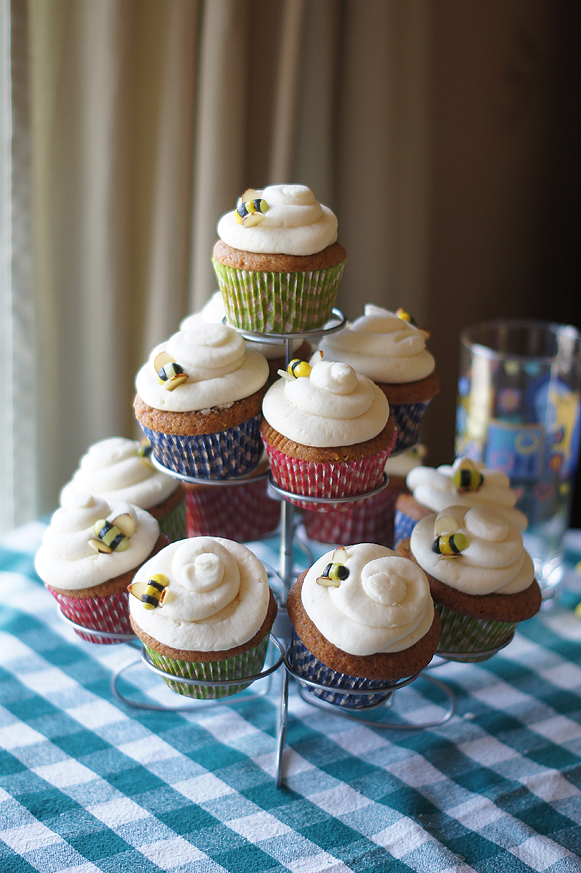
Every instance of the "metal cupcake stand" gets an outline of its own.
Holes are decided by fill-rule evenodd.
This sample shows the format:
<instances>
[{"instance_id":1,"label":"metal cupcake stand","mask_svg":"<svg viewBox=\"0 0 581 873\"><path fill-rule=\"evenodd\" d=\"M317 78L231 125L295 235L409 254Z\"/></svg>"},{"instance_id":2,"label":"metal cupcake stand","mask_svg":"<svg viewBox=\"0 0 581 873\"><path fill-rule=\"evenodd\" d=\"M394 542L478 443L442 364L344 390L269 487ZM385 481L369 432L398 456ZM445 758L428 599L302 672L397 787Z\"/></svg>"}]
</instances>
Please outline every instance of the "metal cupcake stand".
<instances>
[{"instance_id":1,"label":"metal cupcake stand","mask_svg":"<svg viewBox=\"0 0 581 873\"><path fill-rule=\"evenodd\" d=\"M289 714L289 680L294 679L301 700L333 715L367 724L373 728L406 731L416 731L441 726L451 719L456 709L456 699L453 691L443 682L426 672L450 659L461 661L463 657L454 653L439 652L424 671L385 686L376 686L369 690L359 688L352 690L360 698L383 696L382 700L355 709L327 702L323 696L331 690L329 686L315 682L297 673L289 661L288 653L291 634L291 626L286 607L287 595L297 575L295 548L303 552L307 566L313 561L312 553L295 515L295 501L323 508L324 504L360 503L374 496L387 486L388 480L385 474L380 486L366 493L339 499L309 497L286 491L274 482L268 469L252 479L267 478L269 497L281 501L281 517L278 529L274 534L280 538L279 571L267 566L269 582L278 602L278 614L271 632L264 668L257 674L229 680L206 680L173 675L161 670L153 664L146 650L134 634L105 632L88 628L74 622L59 609L61 618L85 639L93 637L99 643L126 643L138 649L140 653L116 669L111 678L112 692L119 701L133 708L160 711L196 712L209 707L253 700L270 695L272 677L282 667L278 720L275 783L279 788L283 777L283 758ZM395 707L396 693L419 679L428 683L447 701L443 714L433 721L410 722L398 715ZM143 684L132 680L129 692L120 686L130 672L143 666L164 681L208 688L208 698L196 699L179 694L162 686L159 690L167 694L165 699L148 697L139 686ZM347 319L339 309L333 308L330 322L324 327L299 333L264 334L251 331L239 331L248 341L276 343L284 347L287 367L292 357L292 340L318 338L328 333L333 333L344 327ZM157 468L175 478L191 484L218 487L248 484L248 477L219 480L189 477L166 468L152 454L150 459ZM228 686L240 685L242 680L245 685L258 685L251 693L247 689L233 694L228 693ZM496 653L497 649L472 654L464 660L485 659ZM350 689L332 687L332 691L349 693Z\"/></svg>"}]
</instances>

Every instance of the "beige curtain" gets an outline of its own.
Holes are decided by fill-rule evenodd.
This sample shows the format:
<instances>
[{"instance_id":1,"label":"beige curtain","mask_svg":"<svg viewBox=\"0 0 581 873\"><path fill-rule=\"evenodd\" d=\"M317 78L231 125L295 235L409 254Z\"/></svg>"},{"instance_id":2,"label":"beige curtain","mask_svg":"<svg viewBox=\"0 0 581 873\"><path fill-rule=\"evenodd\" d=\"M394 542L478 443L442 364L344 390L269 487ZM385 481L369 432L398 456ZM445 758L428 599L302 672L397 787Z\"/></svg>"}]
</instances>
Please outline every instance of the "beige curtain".
<instances>
[{"instance_id":1,"label":"beige curtain","mask_svg":"<svg viewBox=\"0 0 581 873\"><path fill-rule=\"evenodd\" d=\"M246 187L285 181L304 182L339 215L339 237L349 254L338 302L349 318L359 315L365 302L407 307L430 331L443 389L428 412L423 437L433 464L452 459L458 334L463 323L498 312L544 315L538 267L538 242L547 203L546 164L558 77L552 75L563 8L550 0L404 0L28 0L13 0L11 14L25 37L16 49L27 57L33 234L35 335L34 408L27 427L35 442L36 474L16 521L53 509L60 489L89 443L108 435L137 433L132 411L133 377L152 345L177 329L180 318L202 306L216 288L210 259L218 218Z\"/></svg>"}]
</instances>

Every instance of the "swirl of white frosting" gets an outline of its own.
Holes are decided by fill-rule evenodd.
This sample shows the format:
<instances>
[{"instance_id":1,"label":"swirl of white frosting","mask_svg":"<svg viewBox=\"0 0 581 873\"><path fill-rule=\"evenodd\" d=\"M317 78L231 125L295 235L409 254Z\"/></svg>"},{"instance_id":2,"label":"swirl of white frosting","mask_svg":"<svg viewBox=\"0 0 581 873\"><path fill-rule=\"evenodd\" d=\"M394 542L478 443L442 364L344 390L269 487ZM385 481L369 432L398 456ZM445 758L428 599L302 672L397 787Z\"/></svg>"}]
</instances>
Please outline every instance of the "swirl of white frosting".
<instances>
[{"instance_id":1,"label":"swirl of white frosting","mask_svg":"<svg viewBox=\"0 0 581 873\"><path fill-rule=\"evenodd\" d=\"M316 447L327 447L351 445L373 438L384 428L389 416L389 406L383 392L367 378L357 373L348 365L342 363L321 361L319 356L309 376L296 379L280 379L267 391L263 403L263 413L269 424L285 436L300 444Z\"/></svg>"},{"instance_id":2,"label":"swirl of white frosting","mask_svg":"<svg viewBox=\"0 0 581 873\"><path fill-rule=\"evenodd\" d=\"M528 553L524 550L520 531L497 510L486 506L470 507L454 505L420 520L411 533L410 546L413 555L425 572L442 582L467 594L482 595L491 593L512 594L525 590L531 583L534 577L533 563ZM465 535L469 545L454 557L445 557L433 551L432 546L437 535L436 528L441 535L448 533Z\"/></svg>"},{"instance_id":3,"label":"swirl of white frosting","mask_svg":"<svg viewBox=\"0 0 581 873\"><path fill-rule=\"evenodd\" d=\"M66 503L54 512L35 558L35 568L41 579L52 587L68 590L77 590L96 586L135 568L149 556L157 541L159 534L159 525L155 518L139 507L119 501L111 504L102 498L85 493L72 493L67 498ZM124 551L115 550L109 554L96 552L89 543L94 537L93 525L100 519L114 521L115 517L128 512L137 524L127 547Z\"/></svg>"},{"instance_id":4,"label":"swirl of white frosting","mask_svg":"<svg viewBox=\"0 0 581 873\"><path fill-rule=\"evenodd\" d=\"M162 502L174 492L179 483L166 474L157 470L144 458L138 454L141 445L138 441L120 437L110 437L94 443L80 459L79 466L72 478L62 489L60 495L60 504L64 504L73 493L83 492L102 497L110 503L121 500L148 509Z\"/></svg>"},{"instance_id":5,"label":"swirl of white frosting","mask_svg":"<svg viewBox=\"0 0 581 873\"><path fill-rule=\"evenodd\" d=\"M476 490L459 491L452 479L461 466L466 463L466 458L457 458L452 465L442 465L436 468L421 466L411 469L406 478L406 483L416 501L431 510L437 512L452 504L466 506L490 506L502 512L510 522L522 532L526 529L528 521L524 513L515 508L517 496L510 486L510 479L505 473L488 468L482 463L474 462L474 466L483 475L483 484Z\"/></svg>"},{"instance_id":6,"label":"swirl of white frosting","mask_svg":"<svg viewBox=\"0 0 581 873\"><path fill-rule=\"evenodd\" d=\"M431 374L435 367L434 357L425 349L425 332L387 310L367 303L364 309L364 315L352 322L348 322L343 329L322 339L318 346L327 359L344 361L375 382L386 383L406 383L422 379Z\"/></svg>"},{"instance_id":7,"label":"swirl of white frosting","mask_svg":"<svg viewBox=\"0 0 581 873\"><path fill-rule=\"evenodd\" d=\"M180 330L186 330L201 323L222 323L225 316L225 308L221 291L216 291L201 310L187 316L181 321L179 326ZM269 360L285 357L285 345L280 343L246 340L250 347L264 355ZM303 341L301 337L290 342L293 351L299 348Z\"/></svg>"},{"instance_id":8,"label":"swirl of white frosting","mask_svg":"<svg viewBox=\"0 0 581 873\"><path fill-rule=\"evenodd\" d=\"M301 593L302 603L309 617L326 639L344 651L357 655L370 655L381 652L396 652L408 648L424 636L432 625L434 608L425 573L413 562L380 545L364 543L328 552L314 563L305 576ZM343 563L349 574L335 587L321 585L315 580L322 575L326 565L335 561Z\"/></svg>"},{"instance_id":9,"label":"swirl of white frosting","mask_svg":"<svg viewBox=\"0 0 581 873\"><path fill-rule=\"evenodd\" d=\"M156 409L179 412L195 411L230 405L236 401L249 396L261 388L267 380L269 374L268 363L263 355L248 347L239 333L230 326L216 323L202 323L192 328L175 333L164 343L154 348L147 363L139 371L136 378L136 390L143 401ZM156 356L163 351L167 352L183 369L188 379L173 390L168 390L164 383L160 383L154 363Z\"/></svg>"},{"instance_id":10,"label":"swirl of white frosting","mask_svg":"<svg viewBox=\"0 0 581 873\"><path fill-rule=\"evenodd\" d=\"M272 185L256 192L256 196L267 201L268 207L263 220L258 224L250 227L237 223L234 209L227 213L218 221L218 235L225 243L238 250L260 254L284 254L302 256L317 253L336 241L338 223L335 215L329 208L318 203L308 186L294 185Z\"/></svg>"},{"instance_id":11,"label":"swirl of white frosting","mask_svg":"<svg viewBox=\"0 0 581 873\"><path fill-rule=\"evenodd\" d=\"M176 649L211 652L225 650L245 643L257 633L266 617L270 595L266 571L260 560L245 546L225 538L196 537L176 542L164 548L140 568L132 582L145 582L155 574L162 573L170 580L162 606L147 610L136 596L130 596L130 612L135 623L158 642Z\"/></svg>"}]
</instances>

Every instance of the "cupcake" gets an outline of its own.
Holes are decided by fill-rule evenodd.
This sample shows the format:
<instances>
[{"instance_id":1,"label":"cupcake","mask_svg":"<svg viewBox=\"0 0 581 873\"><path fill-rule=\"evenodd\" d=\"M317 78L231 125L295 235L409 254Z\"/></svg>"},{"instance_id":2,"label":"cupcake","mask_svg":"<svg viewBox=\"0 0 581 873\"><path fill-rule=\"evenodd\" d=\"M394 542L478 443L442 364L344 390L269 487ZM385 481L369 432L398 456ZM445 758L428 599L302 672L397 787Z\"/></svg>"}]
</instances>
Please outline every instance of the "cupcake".
<instances>
[{"instance_id":1,"label":"cupcake","mask_svg":"<svg viewBox=\"0 0 581 873\"><path fill-rule=\"evenodd\" d=\"M541 607L541 592L535 579L532 560L524 549L520 531L498 510L485 506L448 506L439 513L432 513L417 522L410 537L398 546L397 552L403 556L413 558L426 573L432 595L441 619L442 627L438 653L449 660L468 661L484 661L510 641L519 622L532 617Z\"/></svg>"},{"instance_id":2,"label":"cupcake","mask_svg":"<svg viewBox=\"0 0 581 873\"><path fill-rule=\"evenodd\" d=\"M186 537L186 519L185 488L175 479L156 469L148 458L152 448L135 440L120 437L110 437L92 444L81 458L77 469L70 480L61 490L60 503L65 504L71 494L81 492L101 497L110 503L125 501L146 510L157 519L161 530L171 541Z\"/></svg>"},{"instance_id":3,"label":"cupcake","mask_svg":"<svg viewBox=\"0 0 581 873\"><path fill-rule=\"evenodd\" d=\"M271 629L278 608L269 587L265 567L251 551L239 543L223 538L197 537L170 544L140 568L129 588L131 624L144 646L153 665L176 679L163 677L166 685L184 696L209 699L226 697L244 689L250 682L244 680L259 674L264 664ZM206 681L242 680L229 685L190 684L178 680L184 678Z\"/></svg>"},{"instance_id":4,"label":"cupcake","mask_svg":"<svg viewBox=\"0 0 581 873\"><path fill-rule=\"evenodd\" d=\"M287 366L285 345L283 341L273 342L264 342L252 339L246 338L251 347L265 356L269 365L269 385L278 378L278 370ZM225 309L221 292L217 291L200 311L184 318L180 324L180 329L187 329L201 322L208 323L222 323L225 317ZM290 347L293 357L308 361L312 354L312 349L310 344L301 338L291 340Z\"/></svg>"},{"instance_id":5,"label":"cupcake","mask_svg":"<svg viewBox=\"0 0 581 873\"><path fill-rule=\"evenodd\" d=\"M465 458L457 458L452 465L444 465L434 468L419 466L411 470L405 478L409 493L400 495L396 501L394 545L409 537L418 520L434 512L438 512L450 505L475 506L488 506L498 509L521 532L527 528L527 517L515 507L517 496L510 486L509 477L503 472L487 468L484 464Z\"/></svg>"},{"instance_id":6,"label":"cupcake","mask_svg":"<svg viewBox=\"0 0 581 873\"><path fill-rule=\"evenodd\" d=\"M362 543L333 550L324 555L299 577L288 594L287 609L292 625L292 638L288 656L289 665L298 676L322 685L325 689L309 688L319 699L348 708L359 708L375 705L391 696L390 686L403 679L415 676L430 662L437 647L440 625L424 572L413 562L398 556L391 550L376 544Z\"/></svg>"},{"instance_id":7,"label":"cupcake","mask_svg":"<svg viewBox=\"0 0 581 873\"><path fill-rule=\"evenodd\" d=\"M342 509L341 498L363 494L380 486L383 480L383 470L394 441L394 428L385 396L373 382L346 364L319 360L312 367L304 362L299 369L288 366L298 377L285 372L282 378L269 388L264 398L261 431L269 460L273 481L283 490L293 494L338 502L315 504L311 502L289 499L301 508Z\"/></svg>"},{"instance_id":8,"label":"cupcake","mask_svg":"<svg viewBox=\"0 0 581 873\"><path fill-rule=\"evenodd\" d=\"M434 359L425 346L427 333L413 325L405 313L397 314L368 303L364 309L364 315L352 322L348 322L343 329L322 339L318 345L326 359L346 362L375 382L386 395L397 431L394 453L407 450L417 442L421 422L431 400L438 391L438 382Z\"/></svg>"},{"instance_id":9,"label":"cupcake","mask_svg":"<svg viewBox=\"0 0 581 873\"><path fill-rule=\"evenodd\" d=\"M331 314L346 259L346 252L337 241L337 219L329 208L318 203L310 189L302 185L273 185L261 190L247 190L239 200L236 208L222 216L218 224L218 239L213 250L213 263L229 323L239 328L264 333L300 333L323 326Z\"/></svg>"},{"instance_id":10,"label":"cupcake","mask_svg":"<svg viewBox=\"0 0 581 873\"><path fill-rule=\"evenodd\" d=\"M109 503L103 498L72 491L60 508L54 512L35 558L35 569L47 588L58 602L65 617L82 627L114 635L133 635L129 617L127 587L139 566L169 542L160 532L157 520L145 510L121 501ZM120 642L113 638L76 630L79 636L90 642L101 643Z\"/></svg>"},{"instance_id":11,"label":"cupcake","mask_svg":"<svg viewBox=\"0 0 581 873\"><path fill-rule=\"evenodd\" d=\"M168 471L187 477L206 479L225 479L248 474L258 466L262 452L260 436L261 406L264 387L268 378L268 364L263 355L247 347L239 333L228 325L207 323L179 332L153 350L147 363L139 370L136 379L135 415L152 448L156 460Z\"/></svg>"},{"instance_id":12,"label":"cupcake","mask_svg":"<svg viewBox=\"0 0 581 873\"><path fill-rule=\"evenodd\" d=\"M360 505L341 512L323 513L311 510L302 510L301 517L308 538L323 543L337 544L348 542L371 542L393 548L394 536L394 518L395 504L400 494L407 492L406 475L411 468L421 463L421 459L425 454L425 446L419 445L400 455L388 457L384 470L388 478L386 487Z\"/></svg>"}]
</instances>

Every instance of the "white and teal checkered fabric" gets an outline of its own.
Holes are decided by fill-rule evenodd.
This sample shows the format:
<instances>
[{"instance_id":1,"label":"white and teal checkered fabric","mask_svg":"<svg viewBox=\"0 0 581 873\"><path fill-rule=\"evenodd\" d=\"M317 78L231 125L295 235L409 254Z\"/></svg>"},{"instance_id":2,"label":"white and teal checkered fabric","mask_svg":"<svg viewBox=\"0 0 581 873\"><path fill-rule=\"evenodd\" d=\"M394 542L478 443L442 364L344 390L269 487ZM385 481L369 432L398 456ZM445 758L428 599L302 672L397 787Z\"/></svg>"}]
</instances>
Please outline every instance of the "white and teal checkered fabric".
<instances>
[{"instance_id":1,"label":"white and teal checkered fabric","mask_svg":"<svg viewBox=\"0 0 581 873\"><path fill-rule=\"evenodd\" d=\"M457 715L439 728L414 732L388 731L374 727L371 713L364 724L316 709L291 691L282 788L274 782L280 683L278 672L264 698L226 703L191 714L129 707L112 695L111 676L121 663L138 655L130 645L100 646L82 642L58 616L55 603L34 575L31 554L42 526L36 526L0 552L0 854L0 872L13 873L72 871L76 873L159 873L240 873L377 871L447 873L454 871L576 873L581 870L581 624L570 608L558 608L524 624L507 648L483 664L445 664L433 672L457 693ZM437 719L444 705L441 693L421 679L394 695L401 718L417 722ZM154 700L163 682L139 663L124 680Z\"/></svg>"}]
</instances>

